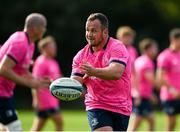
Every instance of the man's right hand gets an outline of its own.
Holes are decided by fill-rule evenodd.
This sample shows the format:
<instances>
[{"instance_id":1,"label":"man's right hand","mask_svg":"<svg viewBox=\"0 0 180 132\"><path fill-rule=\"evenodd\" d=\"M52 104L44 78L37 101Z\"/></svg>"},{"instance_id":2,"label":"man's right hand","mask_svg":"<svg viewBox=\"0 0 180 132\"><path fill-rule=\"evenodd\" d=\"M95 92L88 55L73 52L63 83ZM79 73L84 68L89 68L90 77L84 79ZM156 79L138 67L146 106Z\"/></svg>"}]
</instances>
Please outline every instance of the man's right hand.
<instances>
[{"instance_id":1,"label":"man's right hand","mask_svg":"<svg viewBox=\"0 0 180 132\"><path fill-rule=\"evenodd\" d=\"M29 83L28 87L36 89L40 88L44 88L49 87L50 83L51 83L50 79L46 78L41 79L35 78L31 78L33 79L28 79L29 81L28 85Z\"/></svg>"}]
</instances>

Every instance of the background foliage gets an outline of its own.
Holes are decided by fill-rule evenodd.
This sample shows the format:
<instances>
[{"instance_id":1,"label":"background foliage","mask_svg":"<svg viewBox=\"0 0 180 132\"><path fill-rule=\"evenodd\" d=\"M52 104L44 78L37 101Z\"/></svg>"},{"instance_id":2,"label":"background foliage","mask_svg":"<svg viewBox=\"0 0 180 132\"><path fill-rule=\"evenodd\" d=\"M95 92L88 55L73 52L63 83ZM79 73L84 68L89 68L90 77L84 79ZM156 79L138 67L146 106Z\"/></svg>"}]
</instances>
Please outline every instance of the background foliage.
<instances>
[{"instance_id":1,"label":"background foliage","mask_svg":"<svg viewBox=\"0 0 180 132\"><path fill-rule=\"evenodd\" d=\"M178 0L0 0L0 43L3 44L10 35L14 32L18 30L23 30L24 20L27 15L33 12L38 12L42 13L47 17L48 21L48 28L47 35L52 35L56 38L58 45L58 50L59 52L57 58L60 63L63 72L65 76L69 76L71 71L71 65L72 59L76 52L83 47L86 43L84 32L85 22L87 17L93 12L101 12L107 15L110 21L110 34L114 37L116 33L116 29L120 26L125 25L129 25L134 28L137 32L137 37L135 42L135 46L137 46L139 40L145 37L153 37L159 42L159 46L161 50L168 46L168 33L171 28L180 26L180 1ZM16 96L20 96L29 95L25 97L30 101L30 97L29 90L22 89L17 89ZM34 59L38 54L37 50Z\"/></svg>"}]
</instances>

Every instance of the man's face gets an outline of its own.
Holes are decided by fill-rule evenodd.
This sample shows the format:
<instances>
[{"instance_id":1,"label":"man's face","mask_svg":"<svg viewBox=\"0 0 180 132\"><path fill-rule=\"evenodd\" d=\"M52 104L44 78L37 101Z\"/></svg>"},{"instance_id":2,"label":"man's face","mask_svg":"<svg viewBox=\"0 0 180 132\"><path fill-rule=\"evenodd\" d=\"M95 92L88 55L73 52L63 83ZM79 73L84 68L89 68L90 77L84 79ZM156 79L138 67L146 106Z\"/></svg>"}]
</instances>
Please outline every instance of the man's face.
<instances>
[{"instance_id":1,"label":"man's face","mask_svg":"<svg viewBox=\"0 0 180 132\"><path fill-rule=\"evenodd\" d=\"M105 36L107 29L102 28L102 26L99 20L97 19L93 21L87 21L86 24L86 39L91 46L94 47L98 46L104 41L105 37Z\"/></svg>"},{"instance_id":2,"label":"man's face","mask_svg":"<svg viewBox=\"0 0 180 132\"><path fill-rule=\"evenodd\" d=\"M42 39L43 36L46 31L46 26L42 26L44 25L38 27L34 27L34 35L37 41L38 40Z\"/></svg>"},{"instance_id":3,"label":"man's face","mask_svg":"<svg viewBox=\"0 0 180 132\"><path fill-rule=\"evenodd\" d=\"M55 42L54 41L50 41L52 42L48 43L44 50L45 50L45 51L49 56L53 58L56 57L57 53L57 46Z\"/></svg>"},{"instance_id":4,"label":"man's face","mask_svg":"<svg viewBox=\"0 0 180 132\"><path fill-rule=\"evenodd\" d=\"M127 34L123 35L119 38L122 38L120 40L127 46L133 44L134 38L134 36L130 34Z\"/></svg>"},{"instance_id":5,"label":"man's face","mask_svg":"<svg viewBox=\"0 0 180 132\"><path fill-rule=\"evenodd\" d=\"M157 56L158 52L158 47L156 43L155 43L150 47L149 51L151 55L151 56L153 59Z\"/></svg>"},{"instance_id":6,"label":"man's face","mask_svg":"<svg viewBox=\"0 0 180 132\"><path fill-rule=\"evenodd\" d=\"M174 40L175 43L173 44L175 44L175 48L178 50L180 50L180 38Z\"/></svg>"}]
</instances>

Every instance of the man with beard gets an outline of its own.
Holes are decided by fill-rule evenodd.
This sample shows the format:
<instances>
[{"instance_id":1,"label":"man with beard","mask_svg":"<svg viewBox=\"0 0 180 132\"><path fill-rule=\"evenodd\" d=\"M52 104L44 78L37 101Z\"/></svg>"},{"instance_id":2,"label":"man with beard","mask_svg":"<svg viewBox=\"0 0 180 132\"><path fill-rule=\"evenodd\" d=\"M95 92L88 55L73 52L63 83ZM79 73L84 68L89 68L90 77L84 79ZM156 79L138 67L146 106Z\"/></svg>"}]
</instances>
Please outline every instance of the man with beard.
<instances>
[{"instance_id":1,"label":"man with beard","mask_svg":"<svg viewBox=\"0 0 180 132\"><path fill-rule=\"evenodd\" d=\"M89 123L92 131L126 131L132 107L131 96L131 83L130 79L131 73L131 65L128 52L126 48L123 43L109 36L108 25L108 19L104 14L100 13L94 13L89 16L86 23L86 37L88 44L81 50L77 54L73 59L72 72L71 78L75 79L82 83L86 85L87 89L87 93L85 97L85 102Z\"/></svg>"}]
</instances>

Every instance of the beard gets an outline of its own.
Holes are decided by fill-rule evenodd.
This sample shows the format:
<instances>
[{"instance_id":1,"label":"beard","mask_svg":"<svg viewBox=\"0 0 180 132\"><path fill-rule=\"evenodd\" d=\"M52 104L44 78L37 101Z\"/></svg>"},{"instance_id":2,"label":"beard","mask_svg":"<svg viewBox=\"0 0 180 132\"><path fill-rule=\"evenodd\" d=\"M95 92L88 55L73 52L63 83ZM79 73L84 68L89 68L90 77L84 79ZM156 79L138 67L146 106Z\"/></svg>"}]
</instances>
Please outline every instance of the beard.
<instances>
[{"instance_id":1,"label":"beard","mask_svg":"<svg viewBox=\"0 0 180 132\"><path fill-rule=\"evenodd\" d=\"M88 40L88 43L91 45L89 46L95 47L99 46L104 40L102 36L100 39L96 40L94 39Z\"/></svg>"}]
</instances>

